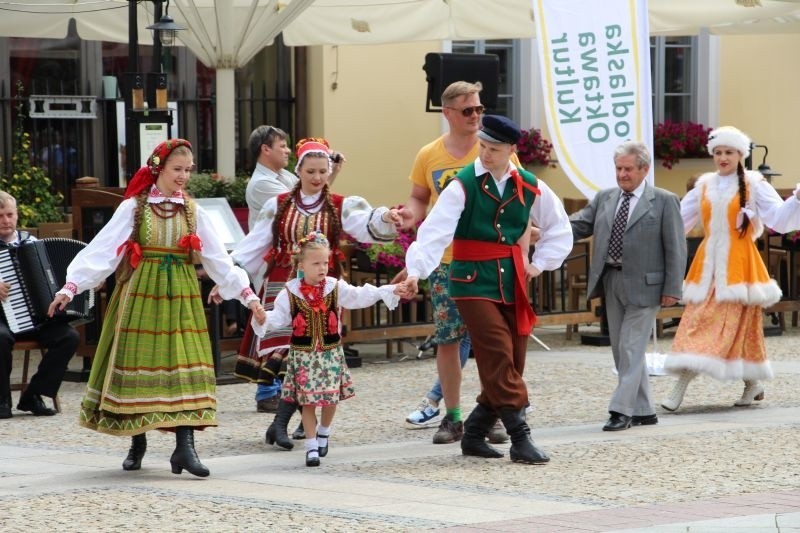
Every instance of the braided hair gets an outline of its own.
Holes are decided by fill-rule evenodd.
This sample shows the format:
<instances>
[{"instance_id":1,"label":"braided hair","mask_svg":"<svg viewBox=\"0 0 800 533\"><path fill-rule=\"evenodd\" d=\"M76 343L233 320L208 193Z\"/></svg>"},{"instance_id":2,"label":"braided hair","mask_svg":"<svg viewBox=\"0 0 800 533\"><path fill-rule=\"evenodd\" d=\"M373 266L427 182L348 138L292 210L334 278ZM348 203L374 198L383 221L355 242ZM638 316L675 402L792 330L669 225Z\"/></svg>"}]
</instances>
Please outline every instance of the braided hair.
<instances>
[{"instance_id":1,"label":"braided hair","mask_svg":"<svg viewBox=\"0 0 800 533\"><path fill-rule=\"evenodd\" d=\"M737 166L738 186L739 202L740 208L745 208L747 197L747 192L744 168L740 160ZM739 238L743 238L751 223L747 214L742 211L742 224L739 230Z\"/></svg>"}]
</instances>

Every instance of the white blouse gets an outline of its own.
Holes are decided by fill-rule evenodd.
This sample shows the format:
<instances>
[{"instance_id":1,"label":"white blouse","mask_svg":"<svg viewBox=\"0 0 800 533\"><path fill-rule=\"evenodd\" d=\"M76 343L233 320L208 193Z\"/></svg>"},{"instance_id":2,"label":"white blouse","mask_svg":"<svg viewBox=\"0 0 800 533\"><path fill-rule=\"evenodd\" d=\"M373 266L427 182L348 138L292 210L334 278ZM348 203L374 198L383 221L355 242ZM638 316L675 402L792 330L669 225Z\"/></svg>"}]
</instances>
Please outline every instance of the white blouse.
<instances>
[{"instance_id":1,"label":"white blouse","mask_svg":"<svg viewBox=\"0 0 800 533\"><path fill-rule=\"evenodd\" d=\"M341 220L343 231L362 243L391 242L397 237L397 230L392 222L384 222L381 217L389 210L385 206L373 209L367 201L357 195L343 198ZM277 196L267 201L259 214L257 222L244 239L238 243L232 253L233 260L255 278L264 261L263 256L274 244L273 223L277 210ZM323 192L307 197L301 193L301 200L307 204L316 201ZM303 214L310 215L319 212L324 206L320 205L311 211L306 211L298 207Z\"/></svg>"},{"instance_id":2,"label":"white blouse","mask_svg":"<svg viewBox=\"0 0 800 533\"><path fill-rule=\"evenodd\" d=\"M379 287L369 284L361 286L353 286L344 281L328 276L325 281L325 287L322 293L326 296L332 292L334 288L338 286L338 304L340 308L351 309L367 308L381 300L391 310L397 307L401 297L394 294L395 285L383 285ZM285 288L280 291L274 302L273 310L267 312L267 319L263 325L259 325L254 318L250 321L256 336L262 337L269 331L289 327L292 321L288 292L300 298L304 298L300 291L301 279L294 278L286 283ZM337 314L340 318L341 314L338 309Z\"/></svg>"},{"instance_id":3,"label":"white blouse","mask_svg":"<svg viewBox=\"0 0 800 533\"><path fill-rule=\"evenodd\" d=\"M459 220L465 205L465 194L462 186L458 184L445 187L417 233L417 239L409 248L406 255L406 264L409 277L426 278L438 266L444 250L452 241ZM573 248L573 239L571 226L569 219L559 198L543 181L537 179L537 186L541 192L534 202L529 215L529 220L541 230L541 237L536 244L531 264L541 271L559 269ZM494 180L501 195L510 177L511 165L500 180ZM475 173L479 176L487 172L478 158L475 163Z\"/></svg>"},{"instance_id":4,"label":"white blouse","mask_svg":"<svg viewBox=\"0 0 800 533\"><path fill-rule=\"evenodd\" d=\"M115 271L125 254L117 252L118 248L130 238L133 229L136 199L130 198L123 201L114 213L111 219L67 267L66 282L75 284L78 293L98 286ZM202 249L199 253L203 267L214 282L219 285L220 293L224 299L237 299L244 305L249 301L258 298L253 294L242 300L242 292L250 287L247 275L242 269L235 266L205 211L196 203L196 233L202 243ZM71 297L71 293L62 289L61 293ZM148 197L148 202L155 201Z\"/></svg>"},{"instance_id":5,"label":"white blouse","mask_svg":"<svg viewBox=\"0 0 800 533\"><path fill-rule=\"evenodd\" d=\"M763 224L778 233L786 233L800 228L800 202L794 194L785 200L780 197L772 185L764 179L757 172L747 171L747 176L751 184L756 183L751 188L751 197L746 206ZM694 227L701 223L701 211L700 211L702 184L707 182L710 186L714 186L714 181L720 191L733 187L738 187L738 177L735 173L725 176L721 176L715 172L701 176L694 188L687 193L681 201L681 211L685 232L689 233Z\"/></svg>"}]
</instances>

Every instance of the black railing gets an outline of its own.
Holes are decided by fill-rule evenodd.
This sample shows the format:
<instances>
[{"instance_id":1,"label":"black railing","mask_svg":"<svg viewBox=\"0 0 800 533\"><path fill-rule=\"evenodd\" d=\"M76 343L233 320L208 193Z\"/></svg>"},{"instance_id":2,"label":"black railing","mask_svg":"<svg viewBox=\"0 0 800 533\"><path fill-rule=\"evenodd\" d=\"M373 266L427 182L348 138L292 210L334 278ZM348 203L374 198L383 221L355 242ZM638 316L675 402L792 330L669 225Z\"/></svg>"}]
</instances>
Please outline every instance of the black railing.
<instances>
[{"instance_id":1,"label":"black railing","mask_svg":"<svg viewBox=\"0 0 800 533\"><path fill-rule=\"evenodd\" d=\"M29 117L29 94L44 94L51 96L74 95L73 89L53 84L44 88L48 93L40 92L43 87L36 87L36 93L26 90L23 97L16 96L16 90L0 85L0 173L7 176L11 171L18 103L22 100L26 112L24 130L31 135L30 155L34 164L43 168L52 181L54 190L63 193L69 206L71 189L76 179L83 176L96 176L102 185L115 186L119 184L120 168L124 168L124 154L118 141L117 122L125 119L117 114L117 100L96 98L96 118L33 118ZM283 98L268 97L267 84L252 85L237 89L236 102L236 168L241 172L250 172L254 165L246 147L251 129L261 124L276 124L294 137L295 128L294 117L295 100L293 94ZM178 134L191 141L195 148L195 161L197 169L213 171L216 167L216 98L185 94L171 100L177 102Z\"/></svg>"}]
</instances>

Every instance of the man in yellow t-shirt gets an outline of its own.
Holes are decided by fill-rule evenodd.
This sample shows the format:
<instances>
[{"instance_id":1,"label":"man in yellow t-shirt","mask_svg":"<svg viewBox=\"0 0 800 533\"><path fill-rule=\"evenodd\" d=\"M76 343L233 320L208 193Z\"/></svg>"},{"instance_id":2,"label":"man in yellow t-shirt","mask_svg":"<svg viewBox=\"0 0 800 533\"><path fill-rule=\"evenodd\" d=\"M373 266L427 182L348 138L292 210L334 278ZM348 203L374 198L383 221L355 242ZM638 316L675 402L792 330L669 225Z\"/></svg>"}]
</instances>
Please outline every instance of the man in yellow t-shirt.
<instances>
[{"instance_id":1,"label":"man in yellow t-shirt","mask_svg":"<svg viewBox=\"0 0 800 533\"><path fill-rule=\"evenodd\" d=\"M412 184L411 194L402 211L405 228L412 228L425 217L428 209L437 201L439 194L463 167L475 161L478 156L478 133L484 108L480 101L481 84L458 81L449 85L442 94L442 112L449 125L449 131L419 150L409 177ZM440 264L428 278L435 325L434 341L437 346L437 363L438 379L415 411L408 415L406 421L408 428L440 427L432 438L435 445L460 441L463 433L460 405L461 370L468 359L471 345L464 322L448 293L448 275L452 254L449 247L444 253ZM489 434L490 443L503 443L509 438L499 424ZM447 407L445 417L440 414L439 403L443 398ZM518 167L519 163L515 153L511 161ZM395 280L405 279L404 270Z\"/></svg>"}]
</instances>

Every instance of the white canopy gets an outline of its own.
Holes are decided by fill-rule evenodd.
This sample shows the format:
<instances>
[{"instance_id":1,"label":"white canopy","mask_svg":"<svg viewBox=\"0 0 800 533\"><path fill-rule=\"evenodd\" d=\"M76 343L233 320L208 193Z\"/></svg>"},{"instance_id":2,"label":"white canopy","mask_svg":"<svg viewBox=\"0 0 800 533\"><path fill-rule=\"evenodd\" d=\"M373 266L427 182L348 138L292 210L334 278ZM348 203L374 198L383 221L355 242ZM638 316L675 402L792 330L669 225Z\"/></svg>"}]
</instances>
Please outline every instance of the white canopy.
<instances>
[{"instance_id":1,"label":"white canopy","mask_svg":"<svg viewBox=\"0 0 800 533\"><path fill-rule=\"evenodd\" d=\"M532 7L532 0L316 0L284 29L284 41L291 45L348 44L374 44L431 40L460 40L506 38L530 38L535 36ZM707 28L714 34L800 32L800 0L649 0L649 22L651 33L659 35L696 35L702 28Z\"/></svg>"},{"instance_id":2,"label":"white canopy","mask_svg":"<svg viewBox=\"0 0 800 533\"><path fill-rule=\"evenodd\" d=\"M217 170L224 175L234 175L234 69L245 64L282 31L288 45L376 44L398 42L514 38L529 38L535 36L531 0L171 0L170 13L177 23L187 26L188 31L179 32L178 39L193 51L204 64L217 70ZM649 0L650 32L663 35L690 35L706 27L714 34L800 32L800 0ZM75 19L78 34L82 39L128 42L128 0L0 0L0 35L15 37L65 38L70 17ZM145 27L153 23L153 3L145 1L138 3L139 42L151 44L151 35Z\"/></svg>"}]
</instances>

